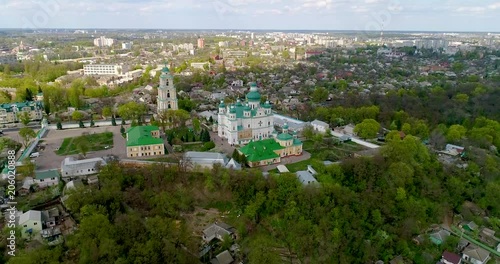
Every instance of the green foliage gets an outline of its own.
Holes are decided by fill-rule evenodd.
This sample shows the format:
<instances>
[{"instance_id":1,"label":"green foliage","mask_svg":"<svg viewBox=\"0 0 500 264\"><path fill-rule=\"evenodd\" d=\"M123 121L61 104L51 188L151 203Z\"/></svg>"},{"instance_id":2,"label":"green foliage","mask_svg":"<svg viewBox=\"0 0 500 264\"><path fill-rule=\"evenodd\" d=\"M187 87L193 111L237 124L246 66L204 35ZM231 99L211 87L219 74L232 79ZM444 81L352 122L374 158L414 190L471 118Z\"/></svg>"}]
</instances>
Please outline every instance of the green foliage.
<instances>
[{"instance_id":1,"label":"green foliage","mask_svg":"<svg viewBox=\"0 0 500 264\"><path fill-rule=\"evenodd\" d=\"M449 127L449 128L446 135L447 140L451 142L456 142L460 140L466 135L467 129L464 127L460 125L453 125Z\"/></svg>"},{"instance_id":2,"label":"green foliage","mask_svg":"<svg viewBox=\"0 0 500 264\"><path fill-rule=\"evenodd\" d=\"M364 139L371 138L375 138L377 134L381 127L379 123L376 120L372 119L366 119L361 123L356 125L354 129L354 132L359 136Z\"/></svg>"},{"instance_id":3,"label":"green foliage","mask_svg":"<svg viewBox=\"0 0 500 264\"><path fill-rule=\"evenodd\" d=\"M326 101L328 98L328 90L325 89L327 88L321 87L316 87L314 91L311 98L313 102L320 103Z\"/></svg>"},{"instance_id":4,"label":"green foliage","mask_svg":"<svg viewBox=\"0 0 500 264\"><path fill-rule=\"evenodd\" d=\"M216 145L215 144L213 141L208 141L210 142L206 142L203 144L202 151L207 151L212 149L215 148Z\"/></svg>"},{"instance_id":5,"label":"green foliage","mask_svg":"<svg viewBox=\"0 0 500 264\"><path fill-rule=\"evenodd\" d=\"M30 114L27 112L23 111L18 113L18 117L21 122L24 126L27 126L31 120Z\"/></svg>"},{"instance_id":6,"label":"green foliage","mask_svg":"<svg viewBox=\"0 0 500 264\"><path fill-rule=\"evenodd\" d=\"M62 130L63 129L61 121L58 121L56 125L57 129L58 130Z\"/></svg>"},{"instance_id":7,"label":"green foliage","mask_svg":"<svg viewBox=\"0 0 500 264\"><path fill-rule=\"evenodd\" d=\"M36 137L36 135L35 131L31 128L27 127L24 127L19 130L19 135L22 139L23 140L23 144L26 148L28 146L30 141Z\"/></svg>"},{"instance_id":8,"label":"green foliage","mask_svg":"<svg viewBox=\"0 0 500 264\"><path fill-rule=\"evenodd\" d=\"M111 123L112 121L112 126L116 126L117 125L116 120L113 114L112 118ZM122 124L123 126L123 122L124 122L122 119Z\"/></svg>"},{"instance_id":9,"label":"green foliage","mask_svg":"<svg viewBox=\"0 0 500 264\"><path fill-rule=\"evenodd\" d=\"M74 111L71 116L73 120L78 121L79 121L83 120L84 116L84 114L80 111Z\"/></svg>"}]
</instances>

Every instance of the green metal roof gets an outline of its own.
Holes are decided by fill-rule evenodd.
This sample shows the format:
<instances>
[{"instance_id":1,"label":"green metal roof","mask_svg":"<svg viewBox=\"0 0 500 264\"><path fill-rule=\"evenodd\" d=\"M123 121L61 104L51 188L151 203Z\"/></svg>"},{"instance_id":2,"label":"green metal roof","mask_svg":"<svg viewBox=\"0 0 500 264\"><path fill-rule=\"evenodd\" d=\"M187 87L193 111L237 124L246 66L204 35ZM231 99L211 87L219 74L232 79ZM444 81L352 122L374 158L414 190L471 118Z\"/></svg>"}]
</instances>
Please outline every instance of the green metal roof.
<instances>
[{"instance_id":1,"label":"green metal roof","mask_svg":"<svg viewBox=\"0 0 500 264\"><path fill-rule=\"evenodd\" d=\"M170 73L170 72L169 68L165 65L163 69L160 71L163 73Z\"/></svg>"},{"instance_id":2,"label":"green metal roof","mask_svg":"<svg viewBox=\"0 0 500 264\"><path fill-rule=\"evenodd\" d=\"M260 93L257 91L252 91L248 93L246 97L248 99L246 100L253 101L260 101L261 97Z\"/></svg>"},{"instance_id":3,"label":"green metal roof","mask_svg":"<svg viewBox=\"0 0 500 264\"><path fill-rule=\"evenodd\" d=\"M40 180L41 179L58 178L59 178L59 174L57 170L48 170L46 171L35 171L35 178Z\"/></svg>"},{"instance_id":4,"label":"green metal roof","mask_svg":"<svg viewBox=\"0 0 500 264\"><path fill-rule=\"evenodd\" d=\"M0 104L0 108L4 109L8 112L12 112L12 111L13 106L17 106L15 107L20 111L25 107L30 107L32 111L33 110L36 108L40 109L43 107L43 103L40 101L27 101L23 102L13 103L8 103Z\"/></svg>"},{"instance_id":5,"label":"green metal roof","mask_svg":"<svg viewBox=\"0 0 500 264\"><path fill-rule=\"evenodd\" d=\"M296 138L294 138L293 145L297 145L296 146L304 144L302 142L302 141Z\"/></svg>"},{"instance_id":6,"label":"green metal roof","mask_svg":"<svg viewBox=\"0 0 500 264\"><path fill-rule=\"evenodd\" d=\"M253 162L277 158L280 156L273 151L284 149L282 146L273 139L264 139L266 140L252 141L243 147L238 150L246 156L248 161Z\"/></svg>"},{"instance_id":7,"label":"green metal roof","mask_svg":"<svg viewBox=\"0 0 500 264\"><path fill-rule=\"evenodd\" d=\"M152 137L151 132L155 131L159 131L159 128L156 126L135 126L137 127L132 127L127 130L127 146L140 146L158 144L162 144L164 143L162 139L160 138L156 138Z\"/></svg>"},{"instance_id":8,"label":"green metal roof","mask_svg":"<svg viewBox=\"0 0 500 264\"><path fill-rule=\"evenodd\" d=\"M288 140L292 140L293 138L293 136L287 133L282 133L280 134L276 137L280 140L284 140L282 141Z\"/></svg>"}]
</instances>

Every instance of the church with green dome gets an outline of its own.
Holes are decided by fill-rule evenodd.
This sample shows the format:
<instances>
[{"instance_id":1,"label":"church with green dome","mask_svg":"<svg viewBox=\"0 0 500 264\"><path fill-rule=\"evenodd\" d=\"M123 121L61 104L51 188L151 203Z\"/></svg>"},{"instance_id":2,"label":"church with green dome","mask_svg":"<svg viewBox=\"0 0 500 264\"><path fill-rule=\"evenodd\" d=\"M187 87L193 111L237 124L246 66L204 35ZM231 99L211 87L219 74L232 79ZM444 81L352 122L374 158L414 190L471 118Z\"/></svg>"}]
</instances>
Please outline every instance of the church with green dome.
<instances>
[{"instance_id":1,"label":"church with green dome","mask_svg":"<svg viewBox=\"0 0 500 264\"><path fill-rule=\"evenodd\" d=\"M222 101L219 106L217 131L218 129L218 136L227 140L228 144L237 145L246 145L238 150L246 156L250 166L257 166L275 163L279 163L281 158L293 155L302 155L302 142L296 138L296 135L289 134L287 126L283 127L283 132L279 134L274 130L274 116L272 112L272 106L267 102L261 104L261 96L256 83L251 83L249 92L246 95L246 101L237 100L236 103L227 105Z\"/></svg>"}]
</instances>

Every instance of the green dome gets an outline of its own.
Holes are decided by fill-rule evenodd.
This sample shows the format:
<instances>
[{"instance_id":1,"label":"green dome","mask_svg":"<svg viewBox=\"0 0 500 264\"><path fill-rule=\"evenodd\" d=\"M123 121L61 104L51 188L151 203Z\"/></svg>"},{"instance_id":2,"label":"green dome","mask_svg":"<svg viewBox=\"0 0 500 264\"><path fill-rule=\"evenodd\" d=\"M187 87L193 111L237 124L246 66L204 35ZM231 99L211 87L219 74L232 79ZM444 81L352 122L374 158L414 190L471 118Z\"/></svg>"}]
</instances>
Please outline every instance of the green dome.
<instances>
[{"instance_id":1,"label":"green dome","mask_svg":"<svg viewBox=\"0 0 500 264\"><path fill-rule=\"evenodd\" d=\"M238 98L236 105L238 107L239 107L243 106L240 100Z\"/></svg>"},{"instance_id":2,"label":"green dome","mask_svg":"<svg viewBox=\"0 0 500 264\"><path fill-rule=\"evenodd\" d=\"M265 108L271 108L272 107L268 101L267 100L263 106Z\"/></svg>"},{"instance_id":3,"label":"green dome","mask_svg":"<svg viewBox=\"0 0 500 264\"><path fill-rule=\"evenodd\" d=\"M219 108L225 108L225 104L224 101L221 101L220 105L219 103Z\"/></svg>"},{"instance_id":4,"label":"green dome","mask_svg":"<svg viewBox=\"0 0 500 264\"><path fill-rule=\"evenodd\" d=\"M251 111L251 110L250 106L246 105L244 108L244 111Z\"/></svg>"},{"instance_id":5,"label":"green dome","mask_svg":"<svg viewBox=\"0 0 500 264\"><path fill-rule=\"evenodd\" d=\"M163 73L170 73L170 72L169 68L165 65L165 67L160 71Z\"/></svg>"},{"instance_id":6,"label":"green dome","mask_svg":"<svg viewBox=\"0 0 500 264\"><path fill-rule=\"evenodd\" d=\"M246 97L248 99L246 100L253 101L260 101L261 97L260 93L256 91L252 91L248 93Z\"/></svg>"},{"instance_id":7,"label":"green dome","mask_svg":"<svg viewBox=\"0 0 500 264\"><path fill-rule=\"evenodd\" d=\"M284 129L284 130L289 128L288 124L286 122L282 128Z\"/></svg>"},{"instance_id":8,"label":"green dome","mask_svg":"<svg viewBox=\"0 0 500 264\"><path fill-rule=\"evenodd\" d=\"M289 140L293 139L292 135L286 133L282 133L280 134L276 137L280 140L284 140L282 141Z\"/></svg>"},{"instance_id":9,"label":"green dome","mask_svg":"<svg viewBox=\"0 0 500 264\"><path fill-rule=\"evenodd\" d=\"M236 113L236 109L233 105L230 109L230 113Z\"/></svg>"}]
</instances>

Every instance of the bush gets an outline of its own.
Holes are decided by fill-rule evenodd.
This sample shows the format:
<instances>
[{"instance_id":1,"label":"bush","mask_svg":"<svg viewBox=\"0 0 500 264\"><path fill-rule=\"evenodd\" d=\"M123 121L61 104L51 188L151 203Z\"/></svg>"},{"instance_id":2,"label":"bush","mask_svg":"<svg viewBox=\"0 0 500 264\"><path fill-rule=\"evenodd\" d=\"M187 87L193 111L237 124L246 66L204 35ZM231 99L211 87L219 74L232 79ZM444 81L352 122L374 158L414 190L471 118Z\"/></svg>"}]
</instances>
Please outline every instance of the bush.
<instances>
[{"instance_id":1,"label":"bush","mask_svg":"<svg viewBox=\"0 0 500 264\"><path fill-rule=\"evenodd\" d=\"M204 143L202 149L202 151L207 151L212 149L215 148L216 145L215 144L213 141L209 141L209 142Z\"/></svg>"}]
</instances>

